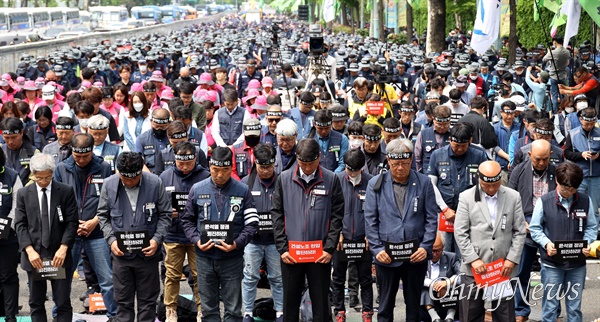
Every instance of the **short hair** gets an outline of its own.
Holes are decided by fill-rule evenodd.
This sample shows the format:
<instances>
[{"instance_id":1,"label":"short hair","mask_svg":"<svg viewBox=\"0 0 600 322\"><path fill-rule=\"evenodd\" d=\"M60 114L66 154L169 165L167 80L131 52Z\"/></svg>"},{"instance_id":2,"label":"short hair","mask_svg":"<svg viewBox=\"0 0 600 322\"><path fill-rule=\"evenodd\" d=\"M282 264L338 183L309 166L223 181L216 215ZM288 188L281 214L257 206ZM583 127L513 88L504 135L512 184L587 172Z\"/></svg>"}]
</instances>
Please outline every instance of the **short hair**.
<instances>
[{"instance_id":1,"label":"short hair","mask_svg":"<svg viewBox=\"0 0 600 322\"><path fill-rule=\"evenodd\" d=\"M93 115L95 110L95 109L92 103L88 101L81 101L77 103L73 109L73 111L76 115L81 113L89 115Z\"/></svg>"},{"instance_id":2,"label":"short hair","mask_svg":"<svg viewBox=\"0 0 600 322\"><path fill-rule=\"evenodd\" d=\"M53 114L51 109L47 106L44 105L37 108L34 114L35 119L37 120L41 117L44 117L49 120L52 121Z\"/></svg>"},{"instance_id":3,"label":"short hair","mask_svg":"<svg viewBox=\"0 0 600 322\"><path fill-rule=\"evenodd\" d=\"M173 119L177 120L192 119L192 110L189 108L185 108L187 107L181 105L171 108L170 108L173 118Z\"/></svg>"},{"instance_id":4,"label":"short hair","mask_svg":"<svg viewBox=\"0 0 600 322\"><path fill-rule=\"evenodd\" d=\"M298 134L298 127L297 125L293 120L284 118L285 119L283 119L277 123L276 129L275 131L277 135L286 136L293 136Z\"/></svg>"},{"instance_id":5,"label":"short hair","mask_svg":"<svg viewBox=\"0 0 600 322\"><path fill-rule=\"evenodd\" d=\"M396 118L390 118L392 117L385 119L382 124L384 128L393 128L393 129L402 127L401 126L401 121Z\"/></svg>"},{"instance_id":6,"label":"short hair","mask_svg":"<svg viewBox=\"0 0 600 322\"><path fill-rule=\"evenodd\" d=\"M193 94L194 90L196 89L196 85L191 83L192 82L183 82L178 88L180 93L187 94Z\"/></svg>"},{"instance_id":7,"label":"short hair","mask_svg":"<svg viewBox=\"0 0 600 322\"><path fill-rule=\"evenodd\" d=\"M71 146L75 148L90 148L94 146L94 140L92 136L88 133L77 133L72 137L71 142Z\"/></svg>"},{"instance_id":8,"label":"short hair","mask_svg":"<svg viewBox=\"0 0 600 322\"><path fill-rule=\"evenodd\" d=\"M431 78L430 85L432 89L434 89L442 87L442 89L446 85L442 78L433 78L432 80Z\"/></svg>"},{"instance_id":9,"label":"short hair","mask_svg":"<svg viewBox=\"0 0 600 322\"><path fill-rule=\"evenodd\" d=\"M178 143L177 143L173 149L174 154L196 154L196 149L194 145L191 142L187 141L183 141Z\"/></svg>"},{"instance_id":10,"label":"short hair","mask_svg":"<svg viewBox=\"0 0 600 322\"><path fill-rule=\"evenodd\" d=\"M556 34L553 38L552 36L552 41L555 42L556 42L562 45L564 41L564 39L562 35L560 34Z\"/></svg>"},{"instance_id":11,"label":"short hair","mask_svg":"<svg viewBox=\"0 0 600 322\"><path fill-rule=\"evenodd\" d=\"M324 123L328 123L332 121L332 116L330 111L328 110L323 109L317 111L314 116L314 120L315 122Z\"/></svg>"},{"instance_id":12,"label":"short hair","mask_svg":"<svg viewBox=\"0 0 600 322\"><path fill-rule=\"evenodd\" d=\"M505 109L503 108L505 107L509 107L510 110L516 110L516 104L511 100L506 100L501 103L501 110Z\"/></svg>"},{"instance_id":13,"label":"short hair","mask_svg":"<svg viewBox=\"0 0 600 322\"><path fill-rule=\"evenodd\" d=\"M413 146L412 142L408 139L404 138L398 138L389 142L386 146L386 153L388 154L397 153L397 154L409 152L412 153L413 151Z\"/></svg>"},{"instance_id":14,"label":"short hair","mask_svg":"<svg viewBox=\"0 0 600 322\"><path fill-rule=\"evenodd\" d=\"M236 90L231 88L226 88L223 94L224 100L226 102L237 102L238 100L238 94Z\"/></svg>"},{"instance_id":15,"label":"short hair","mask_svg":"<svg viewBox=\"0 0 600 322\"><path fill-rule=\"evenodd\" d=\"M102 100L102 93L99 88L94 87L90 87L90 88L85 89L82 94L82 99L90 102L93 104L100 104Z\"/></svg>"},{"instance_id":16,"label":"short hair","mask_svg":"<svg viewBox=\"0 0 600 322\"><path fill-rule=\"evenodd\" d=\"M35 174L35 173L47 171L54 173L56 166L54 158L52 155L43 153L38 153L31 157L30 162L30 166L31 172Z\"/></svg>"},{"instance_id":17,"label":"short hair","mask_svg":"<svg viewBox=\"0 0 600 322\"><path fill-rule=\"evenodd\" d=\"M124 64L119 67L118 72L120 73L124 71L129 71L131 74L131 68L128 64Z\"/></svg>"},{"instance_id":18,"label":"short hair","mask_svg":"<svg viewBox=\"0 0 600 322\"><path fill-rule=\"evenodd\" d=\"M73 127L75 126L75 122L73 118L72 117L60 116L57 118L56 125L65 125Z\"/></svg>"},{"instance_id":19,"label":"short hair","mask_svg":"<svg viewBox=\"0 0 600 322\"><path fill-rule=\"evenodd\" d=\"M105 86L101 88L102 98L104 99L105 97L110 95L112 99L113 97L114 99L114 91L112 87L108 86Z\"/></svg>"},{"instance_id":20,"label":"short hair","mask_svg":"<svg viewBox=\"0 0 600 322\"><path fill-rule=\"evenodd\" d=\"M349 134L352 133L361 133L362 136L363 132L363 123L358 121L352 121L348 126L348 128L347 129Z\"/></svg>"},{"instance_id":21,"label":"short hair","mask_svg":"<svg viewBox=\"0 0 600 322\"><path fill-rule=\"evenodd\" d=\"M589 73L589 71L586 67L582 65L577 68L576 72L581 74L585 73Z\"/></svg>"},{"instance_id":22,"label":"short hair","mask_svg":"<svg viewBox=\"0 0 600 322\"><path fill-rule=\"evenodd\" d=\"M92 116L88 121L88 128L93 129L101 128L105 128L107 131L110 124L110 121L104 116L100 114L99 114Z\"/></svg>"},{"instance_id":23,"label":"short hair","mask_svg":"<svg viewBox=\"0 0 600 322\"><path fill-rule=\"evenodd\" d=\"M377 136L381 135L381 127L377 125L373 124L365 124L363 127L363 133L364 135L373 136Z\"/></svg>"},{"instance_id":24,"label":"short hair","mask_svg":"<svg viewBox=\"0 0 600 322\"><path fill-rule=\"evenodd\" d=\"M144 161L141 153L127 151L129 152L124 152L120 153L117 159L116 165L118 172L129 173L135 173L142 170L144 165Z\"/></svg>"},{"instance_id":25,"label":"short hair","mask_svg":"<svg viewBox=\"0 0 600 322\"><path fill-rule=\"evenodd\" d=\"M580 115L580 117L593 118L597 116L597 113L594 107L588 107L581 110Z\"/></svg>"},{"instance_id":26,"label":"short hair","mask_svg":"<svg viewBox=\"0 0 600 322\"><path fill-rule=\"evenodd\" d=\"M94 70L88 67L86 67L81 70L81 75L83 78L84 79L91 79L95 74Z\"/></svg>"},{"instance_id":27,"label":"short hair","mask_svg":"<svg viewBox=\"0 0 600 322\"><path fill-rule=\"evenodd\" d=\"M366 78L362 77L358 77L354 80L353 85L354 88L368 86L368 81Z\"/></svg>"},{"instance_id":28,"label":"short hair","mask_svg":"<svg viewBox=\"0 0 600 322\"><path fill-rule=\"evenodd\" d=\"M144 92L149 91L155 92L157 88L156 89L156 85L152 82L145 82L142 87Z\"/></svg>"},{"instance_id":29,"label":"short hair","mask_svg":"<svg viewBox=\"0 0 600 322\"><path fill-rule=\"evenodd\" d=\"M455 88L453 89L451 89L449 93L449 98L452 99L457 100L461 98L462 94L463 93L459 90Z\"/></svg>"},{"instance_id":30,"label":"short hair","mask_svg":"<svg viewBox=\"0 0 600 322\"><path fill-rule=\"evenodd\" d=\"M79 92L75 92L70 94L69 94L66 99L66 103L68 104L71 109L75 109L74 108L78 102L82 100L82 97L80 93Z\"/></svg>"},{"instance_id":31,"label":"short hair","mask_svg":"<svg viewBox=\"0 0 600 322\"><path fill-rule=\"evenodd\" d=\"M471 109L483 109L488 107L488 103L486 99L482 97L478 96L474 97L470 100Z\"/></svg>"},{"instance_id":32,"label":"short hair","mask_svg":"<svg viewBox=\"0 0 600 322\"><path fill-rule=\"evenodd\" d=\"M281 98L279 95L275 95L271 94L267 96L267 105L281 105Z\"/></svg>"},{"instance_id":33,"label":"short hair","mask_svg":"<svg viewBox=\"0 0 600 322\"><path fill-rule=\"evenodd\" d=\"M233 155L232 150L226 147L216 147L212 152L211 158L216 161L228 161L232 160Z\"/></svg>"},{"instance_id":34,"label":"short hair","mask_svg":"<svg viewBox=\"0 0 600 322\"><path fill-rule=\"evenodd\" d=\"M527 109L529 110L524 111L522 115L522 120L528 123L535 123L540 118L540 114L539 111L535 110Z\"/></svg>"},{"instance_id":35,"label":"short hair","mask_svg":"<svg viewBox=\"0 0 600 322\"><path fill-rule=\"evenodd\" d=\"M466 141L470 140L473 136L475 128L469 123L464 122L466 123L458 123L453 126L450 130L450 136L456 138L461 141Z\"/></svg>"},{"instance_id":36,"label":"short hair","mask_svg":"<svg viewBox=\"0 0 600 322\"><path fill-rule=\"evenodd\" d=\"M542 118L538 120L537 120L535 124L535 128L537 128L549 131L554 131L555 125L554 127L554 123L551 119L547 118Z\"/></svg>"},{"instance_id":37,"label":"short hair","mask_svg":"<svg viewBox=\"0 0 600 322\"><path fill-rule=\"evenodd\" d=\"M175 97L169 101L167 105L170 111L171 111L176 107L180 106L184 106L183 100L179 97Z\"/></svg>"},{"instance_id":38,"label":"short hair","mask_svg":"<svg viewBox=\"0 0 600 322\"><path fill-rule=\"evenodd\" d=\"M504 73L502 76L502 80L505 81L507 81L511 83L514 82L514 78L512 74L510 73Z\"/></svg>"},{"instance_id":39,"label":"short hair","mask_svg":"<svg viewBox=\"0 0 600 322\"><path fill-rule=\"evenodd\" d=\"M313 160L318 157L320 153L320 149L319 144L315 139L305 138L298 141L296 148L296 155L298 159L303 160Z\"/></svg>"},{"instance_id":40,"label":"short hair","mask_svg":"<svg viewBox=\"0 0 600 322\"><path fill-rule=\"evenodd\" d=\"M353 169L362 169L366 163L366 159L365 155L361 149L349 149L344 155L343 157L344 163L348 166Z\"/></svg>"},{"instance_id":41,"label":"short hair","mask_svg":"<svg viewBox=\"0 0 600 322\"><path fill-rule=\"evenodd\" d=\"M185 125L182 121L178 120L176 120L170 123L169 123L166 129L167 137L171 138L173 134L180 133L187 133L187 129Z\"/></svg>"},{"instance_id":42,"label":"short hair","mask_svg":"<svg viewBox=\"0 0 600 322\"><path fill-rule=\"evenodd\" d=\"M447 106L443 105L438 105L434 108L433 112L433 116L437 118L444 119L451 117L452 111L451 113L451 109Z\"/></svg>"},{"instance_id":43,"label":"short hair","mask_svg":"<svg viewBox=\"0 0 600 322\"><path fill-rule=\"evenodd\" d=\"M430 102L430 103L425 104L424 110L426 115L433 115L434 110L437 105L438 107L438 103L434 102Z\"/></svg>"},{"instance_id":44,"label":"short hair","mask_svg":"<svg viewBox=\"0 0 600 322\"><path fill-rule=\"evenodd\" d=\"M215 71L215 75L217 73L227 73L227 69L221 66L222 67L218 67Z\"/></svg>"},{"instance_id":45,"label":"short hair","mask_svg":"<svg viewBox=\"0 0 600 322\"><path fill-rule=\"evenodd\" d=\"M275 148L272 144L268 144L260 143L255 147L253 152L254 154L255 159L260 163L268 162L268 161L273 159L275 158L277 153Z\"/></svg>"},{"instance_id":46,"label":"short hair","mask_svg":"<svg viewBox=\"0 0 600 322\"><path fill-rule=\"evenodd\" d=\"M31 111L31 109L28 103L23 101L21 101L17 103L17 107L21 113L21 115L27 117L27 116Z\"/></svg>"},{"instance_id":47,"label":"short hair","mask_svg":"<svg viewBox=\"0 0 600 322\"><path fill-rule=\"evenodd\" d=\"M568 161L561 163L557 166L555 174L557 183L561 185L574 188L578 188L582 182L584 176L583 171L578 164L571 162Z\"/></svg>"},{"instance_id":48,"label":"short hair","mask_svg":"<svg viewBox=\"0 0 600 322\"><path fill-rule=\"evenodd\" d=\"M24 128L23 122L18 118L16 117L6 117L0 124L0 126L2 130L7 130L13 132L17 132L15 131L22 132Z\"/></svg>"},{"instance_id":49,"label":"short hair","mask_svg":"<svg viewBox=\"0 0 600 322\"><path fill-rule=\"evenodd\" d=\"M319 97L320 100L331 100L331 94L329 92L325 92L325 91L321 93Z\"/></svg>"}]
</instances>

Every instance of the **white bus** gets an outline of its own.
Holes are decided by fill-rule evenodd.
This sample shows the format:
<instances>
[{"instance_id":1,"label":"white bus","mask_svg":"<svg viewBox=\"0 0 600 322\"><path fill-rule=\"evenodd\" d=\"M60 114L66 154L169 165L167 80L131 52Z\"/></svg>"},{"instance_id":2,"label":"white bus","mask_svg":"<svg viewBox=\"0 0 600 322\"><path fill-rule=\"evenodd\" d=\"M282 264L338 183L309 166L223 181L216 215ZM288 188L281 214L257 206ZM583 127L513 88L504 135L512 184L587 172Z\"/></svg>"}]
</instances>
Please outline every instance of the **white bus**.
<instances>
[{"instance_id":1,"label":"white bus","mask_svg":"<svg viewBox=\"0 0 600 322\"><path fill-rule=\"evenodd\" d=\"M94 29L97 31L112 31L119 30L127 28L127 22L129 15L127 10L125 7L115 6L99 6L97 7L90 7L92 29Z\"/></svg>"}]
</instances>

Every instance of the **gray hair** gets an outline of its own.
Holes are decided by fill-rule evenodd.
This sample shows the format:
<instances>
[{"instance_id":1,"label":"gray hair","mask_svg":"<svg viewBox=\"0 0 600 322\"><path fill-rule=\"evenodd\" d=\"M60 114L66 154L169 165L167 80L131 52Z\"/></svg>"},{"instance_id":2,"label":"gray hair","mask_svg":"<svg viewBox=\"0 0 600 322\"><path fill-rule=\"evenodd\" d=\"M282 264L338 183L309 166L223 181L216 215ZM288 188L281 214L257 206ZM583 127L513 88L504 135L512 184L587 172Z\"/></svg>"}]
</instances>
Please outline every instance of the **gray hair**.
<instances>
[{"instance_id":1,"label":"gray hair","mask_svg":"<svg viewBox=\"0 0 600 322\"><path fill-rule=\"evenodd\" d=\"M283 119L279 122L278 123L275 131L277 135L286 136L293 136L298 134L298 127L297 125L293 120L289 119Z\"/></svg>"},{"instance_id":2,"label":"gray hair","mask_svg":"<svg viewBox=\"0 0 600 322\"><path fill-rule=\"evenodd\" d=\"M92 116L88 121L88 128L93 129L103 128L107 128L109 125L109 120L104 116L100 114L99 114Z\"/></svg>"},{"instance_id":3,"label":"gray hair","mask_svg":"<svg viewBox=\"0 0 600 322\"><path fill-rule=\"evenodd\" d=\"M38 153L31 157L30 164L30 168L33 173L48 171L54 172L56 166L55 162L54 157L49 154L42 153Z\"/></svg>"},{"instance_id":4,"label":"gray hair","mask_svg":"<svg viewBox=\"0 0 600 322\"><path fill-rule=\"evenodd\" d=\"M413 145L411 141L411 140L404 138L398 138L389 142L386 147L386 153L390 154L391 153L398 153L413 152Z\"/></svg>"}]
</instances>

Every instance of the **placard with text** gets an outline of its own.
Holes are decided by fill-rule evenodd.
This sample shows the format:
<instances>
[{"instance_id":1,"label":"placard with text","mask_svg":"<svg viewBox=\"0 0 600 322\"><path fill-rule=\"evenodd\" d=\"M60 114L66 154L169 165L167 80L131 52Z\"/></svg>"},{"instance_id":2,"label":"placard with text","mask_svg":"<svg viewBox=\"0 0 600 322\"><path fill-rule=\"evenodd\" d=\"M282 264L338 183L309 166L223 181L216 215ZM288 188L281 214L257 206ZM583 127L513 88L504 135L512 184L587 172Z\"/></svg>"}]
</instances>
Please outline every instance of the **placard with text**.
<instances>
[{"instance_id":1,"label":"placard with text","mask_svg":"<svg viewBox=\"0 0 600 322\"><path fill-rule=\"evenodd\" d=\"M366 241L349 241L343 240L343 249L339 251L340 261L365 261L373 259L371 255L367 249L367 245Z\"/></svg>"},{"instance_id":2,"label":"placard with text","mask_svg":"<svg viewBox=\"0 0 600 322\"><path fill-rule=\"evenodd\" d=\"M5 239L5 240L9 238L10 230L11 228L12 218L7 217L5 218L0 218L0 239Z\"/></svg>"},{"instance_id":3,"label":"placard with text","mask_svg":"<svg viewBox=\"0 0 600 322\"><path fill-rule=\"evenodd\" d=\"M450 233L454 232L454 223L446 219L446 218L443 212L440 212L439 223L439 231L449 232Z\"/></svg>"},{"instance_id":4,"label":"placard with text","mask_svg":"<svg viewBox=\"0 0 600 322\"><path fill-rule=\"evenodd\" d=\"M585 240L571 240L567 241L555 241L554 243L557 253L553 258L562 261L571 261L584 260L587 258L583 253L583 248L587 248L588 242Z\"/></svg>"},{"instance_id":5,"label":"placard with text","mask_svg":"<svg viewBox=\"0 0 600 322\"><path fill-rule=\"evenodd\" d=\"M503 277L501 274L504 262L502 258L490 263L485 264L486 268L486 272L482 274L477 274L473 268L472 269L473 274L476 284L480 287L490 286L509 280L509 277Z\"/></svg>"},{"instance_id":6,"label":"placard with text","mask_svg":"<svg viewBox=\"0 0 600 322\"><path fill-rule=\"evenodd\" d=\"M174 208L179 214L183 214L186 205L189 193L185 192L173 192L171 193L172 199L172 208Z\"/></svg>"},{"instance_id":7,"label":"placard with text","mask_svg":"<svg viewBox=\"0 0 600 322\"><path fill-rule=\"evenodd\" d=\"M418 239L414 239L404 242L395 243L391 242L385 242L385 248L386 252L390 257L393 262L405 262L410 260L410 256L418 249Z\"/></svg>"},{"instance_id":8,"label":"placard with text","mask_svg":"<svg viewBox=\"0 0 600 322\"><path fill-rule=\"evenodd\" d=\"M319 241L310 241L306 242L296 241L288 241L289 255L298 263L313 263L322 256L323 252L322 247L322 241L318 240Z\"/></svg>"},{"instance_id":9,"label":"placard with text","mask_svg":"<svg viewBox=\"0 0 600 322\"><path fill-rule=\"evenodd\" d=\"M142 249L150 246L150 238L148 229L141 231L128 231L116 232L115 235L117 239L117 244L119 248L123 253L128 254L142 253Z\"/></svg>"},{"instance_id":10,"label":"placard with text","mask_svg":"<svg viewBox=\"0 0 600 322\"><path fill-rule=\"evenodd\" d=\"M204 244L211 240L216 243L219 242L224 242L229 245L233 244L233 223L225 221L202 221L201 226L201 243Z\"/></svg>"},{"instance_id":11,"label":"placard with text","mask_svg":"<svg viewBox=\"0 0 600 322\"><path fill-rule=\"evenodd\" d=\"M52 265L52 258L46 258L42 260L42 268L38 269L32 269L32 277L34 281L51 280L61 280L66 278L66 274L64 266L54 268Z\"/></svg>"}]
</instances>

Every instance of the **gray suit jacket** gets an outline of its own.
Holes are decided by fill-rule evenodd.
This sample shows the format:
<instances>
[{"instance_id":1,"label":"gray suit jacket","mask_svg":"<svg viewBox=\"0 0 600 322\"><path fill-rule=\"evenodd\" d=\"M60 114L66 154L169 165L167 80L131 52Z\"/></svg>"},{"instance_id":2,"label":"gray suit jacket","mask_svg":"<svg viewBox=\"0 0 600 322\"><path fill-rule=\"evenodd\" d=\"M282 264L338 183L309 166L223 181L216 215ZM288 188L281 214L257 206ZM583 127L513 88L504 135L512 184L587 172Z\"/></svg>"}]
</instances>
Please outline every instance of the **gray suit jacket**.
<instances>
[{"instance_id":1,"label":"gray suit jacket","mask_svg":"<svg viewBox=\"0 0 600 322\"><path fill-rule=\"evenodd\" d=\"M469 276L473 276L470 263L480 258L486 264L502 258L518 264L520 261L526 235L525 220L519 194L514 190L503 186L499 188L495 223L492 225L483 190L474 186L460 194L454 226L454 235L462 256L461 272ZM478 189L480 194L480 201L475 202L475 194ZM511 277L516 276L518 271L516 266L512 271ZM505 229L502 229L502 217L506 217Z\"/></svg>"}]
</instances>

